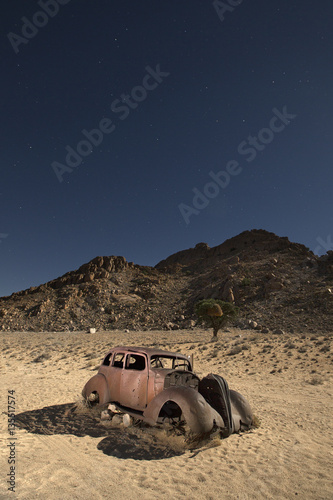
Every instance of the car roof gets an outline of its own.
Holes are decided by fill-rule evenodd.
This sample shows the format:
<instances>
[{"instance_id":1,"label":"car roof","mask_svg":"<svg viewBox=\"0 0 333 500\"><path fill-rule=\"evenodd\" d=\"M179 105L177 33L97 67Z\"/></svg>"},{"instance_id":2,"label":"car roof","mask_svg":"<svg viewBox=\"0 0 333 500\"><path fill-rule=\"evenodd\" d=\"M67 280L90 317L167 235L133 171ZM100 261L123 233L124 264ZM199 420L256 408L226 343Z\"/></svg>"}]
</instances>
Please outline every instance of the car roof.
<instances>
[{"instance_id":1,"label":"car roof","mask_svg":"<svg viewBox=\"0 0 333 500\"><path fill-rule=\"evenodd\" d=\"M174 352L166 351L161 349L144 347L128 346L118 346L111 348L108 352L108 353L117 351L118 352L124 351L131 352L145 353L149 356L155 355L166 356L174 356L181 357L188 360L188 356L182 354L178 352Z\"/></svg>"}]
</instances>

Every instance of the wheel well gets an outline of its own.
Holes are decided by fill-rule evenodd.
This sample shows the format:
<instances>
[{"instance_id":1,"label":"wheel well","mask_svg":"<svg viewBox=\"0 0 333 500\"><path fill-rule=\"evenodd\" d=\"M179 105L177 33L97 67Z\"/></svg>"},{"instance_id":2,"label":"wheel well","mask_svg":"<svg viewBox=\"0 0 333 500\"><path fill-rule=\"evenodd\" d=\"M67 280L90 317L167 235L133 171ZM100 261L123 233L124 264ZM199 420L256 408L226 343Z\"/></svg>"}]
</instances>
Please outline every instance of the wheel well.
<instances>
[{"instance_id":1,"label":"wheel well","mask_svg":"<svg viewBox=\"0 0 333 500\"><path fill-rule=\"evenodd\" d=\"M161 409L159 414L159 418L164 419L181 419L182 415L182 411L180 407L175 401L169 400L164 403L164 404Z\"/></svg>"}]
</instances>

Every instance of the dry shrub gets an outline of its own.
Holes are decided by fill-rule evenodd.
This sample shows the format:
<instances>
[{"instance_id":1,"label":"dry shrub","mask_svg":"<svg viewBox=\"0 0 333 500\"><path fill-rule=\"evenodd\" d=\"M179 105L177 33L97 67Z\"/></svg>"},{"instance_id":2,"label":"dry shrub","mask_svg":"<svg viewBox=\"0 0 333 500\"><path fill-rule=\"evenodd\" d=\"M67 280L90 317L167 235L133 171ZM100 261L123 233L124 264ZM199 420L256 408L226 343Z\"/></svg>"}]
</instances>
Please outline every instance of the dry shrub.
<instances>
[{"instance_id":1,"label":"dry shrub","mask_svg":"<svg viewBox=\"0 0 333 500\"><path fill-rule=\"evenodd\" d=\"M295 344L290 340L283 346L288 349L292 349L296 348Z\"/></svg>"},{"instance_id":2,"label":"dry shrub","mask_svg":"<svg viewBox=\"0 0 333 500\"><path fill-rule=\"evenodd\" d=\"M226 354L229 356L235 355L241 352L242 352L242 347L239 345L235 345L237 346L233 346Z\"/></svg>"},{"instance_id":3,"label":"dry shrub","mask_svg":"<svg viewBox=\"0 0 333 500\"><path fill-rule=\"evenodd\" d=\"M186 438L186 447L190 450L195 451L193 450L198 450L203 451L203 450L220 446L222 442L219 431L212 434L209 432L202 434L194 434L190 433Z\"/></svg>"},{"instance_id":4,"label":"dry shrub","mask_svg":"<svg viewBox=\"0 0 333 500\"><path fill-rule=\"evenodd\" d=\"M91 352L84 354L84 356L82 357L89 359L97 358L96 357L96 352Z\"/></svg>"},{"instance_id":5,"label":"dry shrub","mask_svg":"<svg viewBox=\"0 0 333 500\"><path fill-rule=\"evenodd\" d=\"M165 429L153 428L148 430L146 429L145 435L150 434L152 438L154 438L160 445L173 450L177 452L184 452L187 447L186 442L183 435L177 435L175 432L171 433Z\"/></svg>"},{"instance_id":6,"label":"dry shrub","mask_svg":"<svg viewBox=\"0 0 333 500\"><path fill-rule=\"evenodd\" d=\"M305 353L307 352L307 348L305 346L301 346L298 350L299 353Z\"/></svg>"},{"instance_id":7,"label":"dry shrub","mask_svg":"<svg viewBox=\"0 0 333 500\"><path fill-rule=\"evenodd\" d=\"M90 417L97 418L99 419L103 410L107 409L108 404L102 405L93 405L93 406L82 397L82 395L78 395L75 401L75 406L74 413L80 415L87 415Z\"/></svg>"},{"instance_id":8,"label":"dry shrub","mask_svg":"<svg viewBox=\"0 0 333 500\"><path fill-rule=\"evenodd\" d=\"M36 363L41 362L42 362L51 358L51 356L50 355L46 353L43 353L41 354L32 360L32 362Z\"/></svg>"},{"instance_id":9,"label":"dry shrub","mask_svg":"<svg viewBox=\"0 0 333 500\"><path fill-rule=\"evenodd\" d=\"M254 334L249 338L249 342L250 341L253 343L257 343L262 340L261 339L260 335L256 334Z\"/></svg>"},{"instance_id":10,"label":"dry shrub","mask_svg":"<svg viewBox=\"0 0 333 500\"><path fill-rule=\"evenodd\" d=\"M324 382L322 378L323 377L318 376L314 376L307 382L311 385L322 385Z\"/></svg>"},{"instance_id":11,"label":"dry shrub","mask_svg":"<svg viewBox=\"0 0 333 500\"><path fill-rule=\"evenodd\" d=\"M78 396L76 400L75 401L75 413L80 414L87 414L91 412L91 408L89 404L82 396Z\"/></svg>"},{"instance_id":12,"label":"dry shrub","mask_svg":"<svg viewBox=\"0 0 333 500\"><path fill-rule=\"evenodd\" d=\"M252 424L252 428L259 428L261 425L261 420L255 415L253 415Z\"/></svg>"}]
</instances>

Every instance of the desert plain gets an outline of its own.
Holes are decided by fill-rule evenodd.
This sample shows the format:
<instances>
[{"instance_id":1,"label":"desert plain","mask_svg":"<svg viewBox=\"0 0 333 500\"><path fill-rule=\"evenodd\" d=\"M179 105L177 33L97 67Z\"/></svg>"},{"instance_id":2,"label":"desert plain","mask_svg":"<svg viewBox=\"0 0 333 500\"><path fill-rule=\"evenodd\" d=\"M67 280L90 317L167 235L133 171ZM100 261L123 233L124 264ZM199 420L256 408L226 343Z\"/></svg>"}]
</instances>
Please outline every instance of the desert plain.
<instances>
[{"instance_id":1,"label":"desert plain","mask_svg":"<svg viewBox=\"0 0 333 500\"><path fill-rule=\"evenodd\" d=\"M99 499L110 498L140 500L179 498L190 499L287 499L294 498L324 500L333 499L333 470L332 333L285 332L276 334L230 328L220 333L216 342L211 341L211 331L203 329L169 331L97 332L93 334L82 332L1 332L1 459L0 498L37 499ZM200 377L214 372L225 377L230 387L244 395L252 406L258 426L250 431L234 434L225 439L215 437L198 443L185 436L161 429L132 426L125 428L122 423L102 420L99 409L89 410L82 402L81 393L84 383L96 372L108 348L119 345L153 346L194 356L194 370ZM14 391L16 427L11 437L8 426L8 391ZM8 490L9 452L15 441L15 491Z\"/></svg>"}]
</instances>

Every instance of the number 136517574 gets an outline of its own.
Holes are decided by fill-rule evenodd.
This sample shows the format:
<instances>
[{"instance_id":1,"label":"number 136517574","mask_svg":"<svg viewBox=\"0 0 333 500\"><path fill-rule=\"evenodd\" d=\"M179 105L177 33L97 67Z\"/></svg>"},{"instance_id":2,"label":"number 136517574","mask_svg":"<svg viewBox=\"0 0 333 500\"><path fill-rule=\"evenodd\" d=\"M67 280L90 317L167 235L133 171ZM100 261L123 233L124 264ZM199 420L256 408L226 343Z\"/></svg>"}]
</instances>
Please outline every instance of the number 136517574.
<instances>
[{"instance_id":1,"label":"number 136517574","mask_svg":"<svg viewBox=\"0 0 333 500\"><path fill-rule=\"evenodd\" d=\"M16 406L15 391L13 390L8 390L8 431L10 435L14 435L15 431L15 416Z\"/></svg>"}]
</instances>

